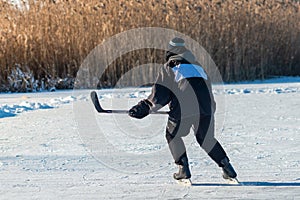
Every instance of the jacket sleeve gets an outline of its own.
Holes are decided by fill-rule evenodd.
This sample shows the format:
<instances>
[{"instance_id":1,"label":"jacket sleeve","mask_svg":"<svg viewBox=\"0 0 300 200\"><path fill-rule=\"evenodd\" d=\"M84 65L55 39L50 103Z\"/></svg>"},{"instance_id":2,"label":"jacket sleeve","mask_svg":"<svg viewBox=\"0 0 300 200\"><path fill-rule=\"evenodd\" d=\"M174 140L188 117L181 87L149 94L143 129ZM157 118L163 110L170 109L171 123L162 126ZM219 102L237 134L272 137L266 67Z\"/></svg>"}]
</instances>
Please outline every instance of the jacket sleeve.
<instances>
[{"instance_id":1,"label":"jacket sleeve","mask_svg":"<svg viewBox=\"0 0 300 200\"><path fill-rule=\"evenodd\" d=\"M170 102L172 94L172 87L173 83L172 74L168 69L170 69L168 66L164 65L161 69L161 70L156 79L156 81L154 85L152 87L152 91L148 98L147 98L152 104L151 109L152 111L156 111L168 104Z\"/></svg>"}]
</instances>

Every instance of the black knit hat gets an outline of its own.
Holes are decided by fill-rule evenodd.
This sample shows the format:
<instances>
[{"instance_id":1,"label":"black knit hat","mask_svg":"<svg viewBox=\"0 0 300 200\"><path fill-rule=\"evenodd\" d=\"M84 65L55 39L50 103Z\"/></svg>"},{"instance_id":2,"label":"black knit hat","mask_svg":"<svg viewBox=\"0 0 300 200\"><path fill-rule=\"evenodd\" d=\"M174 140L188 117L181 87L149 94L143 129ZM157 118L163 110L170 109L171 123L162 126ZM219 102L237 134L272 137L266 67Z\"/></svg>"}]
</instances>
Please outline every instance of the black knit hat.
<instances>
[{"instance_id":1,"label":"black knit hat","mask_svg":"<svg viewBox=\"0 0 300 200\"><path fill-rule=\"evenodd\" d=\"M167 49L165 57L166 61L168 61L170 57L176 55L184 53L184 52L188 50L185 47L185 41L183 39L176 37L169 41L168 47L168 51Z\"/></svg>"},{"instance_id":2,"label":"black knit hat","mask_svg":"<svg viewBox=\"0 0 300 200\"><path fill-rule=\"evenodd\" d=\"M174 38L173 39L169 41L169 47L168 45L169 49L171 49L175 47L184 47L185 45L185 41L183 39L176 37Z\"/></svg>"}]
</instances>

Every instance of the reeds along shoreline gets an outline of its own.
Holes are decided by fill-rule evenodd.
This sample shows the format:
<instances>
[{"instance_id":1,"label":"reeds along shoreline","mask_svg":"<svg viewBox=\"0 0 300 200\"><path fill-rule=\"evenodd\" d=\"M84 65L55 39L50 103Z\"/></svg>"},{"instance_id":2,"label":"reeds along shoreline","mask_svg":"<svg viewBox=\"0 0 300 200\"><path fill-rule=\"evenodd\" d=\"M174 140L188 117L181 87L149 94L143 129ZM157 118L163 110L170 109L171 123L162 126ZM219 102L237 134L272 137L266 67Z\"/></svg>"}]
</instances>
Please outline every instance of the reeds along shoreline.
<instances>
[{"instance_id":1,"label":"reeds along shoreline","mask_svg":"<svg viewBox=\"0 0 300 200\"><path fill-rule=\"evenodd\" d=\"M75 77L81 63L91 50L106 39L118 33L137 27L163 27L176 30L185 34L199 42L210 54L221 72L224 81L232 81L261 79L274 75L300 75L300 5L298 0L258 0L254 1L248 0L189 0L185 1L175 0L160 1L156 0L122 0L118 1L102 0L51 0L47 1L35 0L30 0L17 8L3 1L0 2L0 85L8 85L8 77L15 68L16 64L22 68L31 70L36 81L46 77L58 78ZM163 55L152 50L141 50L122 57L122 61L116 61L109 67L111 76L108 86L117 80L121 73L136 65L138 59L140 63L154 62L163 63Z\"/></svg>"}]
</instances>

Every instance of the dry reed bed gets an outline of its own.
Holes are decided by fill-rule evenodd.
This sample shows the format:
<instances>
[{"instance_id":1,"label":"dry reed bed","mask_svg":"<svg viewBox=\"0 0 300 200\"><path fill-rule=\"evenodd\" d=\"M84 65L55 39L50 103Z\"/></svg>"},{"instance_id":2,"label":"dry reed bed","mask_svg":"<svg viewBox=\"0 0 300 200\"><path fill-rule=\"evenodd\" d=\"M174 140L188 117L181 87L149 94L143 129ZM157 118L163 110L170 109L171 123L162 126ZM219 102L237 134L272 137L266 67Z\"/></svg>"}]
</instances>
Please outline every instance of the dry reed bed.
<instances>
[{"instance_id":1,"label":"dry reed bed","mask_svg":"<svg viewBox=\"0 0 300 200\"><path fill-rule=\"evenodd\" d=\"M47 77L74 77L81 63L90 51L105 39L123 31L139 27L163 27L173 29L188 35L199 42L212 56L220 71L225 81L233 81L263 78L272 75L300 75L300 12L299 1L295 0L200 0L167 0L163 1L155 0L122 0L118 1L106 0L51 0L47 1L35 0L29 0L27 5L23 4L22 9L12 6L4 1L0 1L0 85L7 84L7 77L17 64L30 69L37 80ZM164 58L159 53L149 50L142 50L133 52L117 61L110 67L111 73L115 74L109 84L113 84L122 73L135 65L136 61L140 58L140 63L155 62L162 63Z\"/></svg>"}]
</instances>

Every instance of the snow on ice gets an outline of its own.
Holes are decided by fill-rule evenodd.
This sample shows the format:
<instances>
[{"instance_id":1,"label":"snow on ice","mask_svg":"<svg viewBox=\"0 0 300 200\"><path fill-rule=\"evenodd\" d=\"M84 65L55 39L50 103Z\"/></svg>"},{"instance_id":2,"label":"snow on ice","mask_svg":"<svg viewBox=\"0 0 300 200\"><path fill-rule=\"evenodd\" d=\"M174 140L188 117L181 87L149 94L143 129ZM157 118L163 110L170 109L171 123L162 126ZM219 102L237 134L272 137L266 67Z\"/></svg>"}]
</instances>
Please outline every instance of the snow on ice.
<instances>
[{"instance_id":1,"label":"snow on ice","mask_svg":"<svg viewBox=\"0 0 300 200\"><path fill-rule=\"evenodd\" d=\"M76 100L78 98L71 96L67 96L69 97L61 97L48 100L50 101L45 103L41 102L36 102L22 101L18 104L7 105L7 104L0 105L0 118L11 117L15 116L18 114L28 111L43 109L49 109L56 108L63 104L67 104L72 102Z\"/></svg>"},{"instance_id":2,"label":"snow on ice","mask_svg":"<svg viewBox=\"0 0 300 200\"><path fill-rule=\"evenodd\" d=\"M217 115L226 115L220 132L216 135L227 151L242 184L238 186L228 186L221 176L221 171L199 147L191 134L185 139L191 167L193 187L181 187L172 179L172 175L177 169L167 148L164 133L166 116L150 116L146 119L138 120L130 118L125 115L100 114L95 112L89 99L89 91L82 90L47 93L13 94L0 94L0 199L165 199L300 199L300 101L300 81L280 81L269 83L255 83L227 84L224 88L214 87L217 104L221 104L222 96L225 96L226 104L224 111L217 111ZM106 108L127 109L150 94L150 88L129 88L112 90L107 89L98 91L101 104ZM86 127L89 138L80 131L80 127ZM99 129L95 130L91 121L95 121Z\"/></svg>"}]
</instances>

